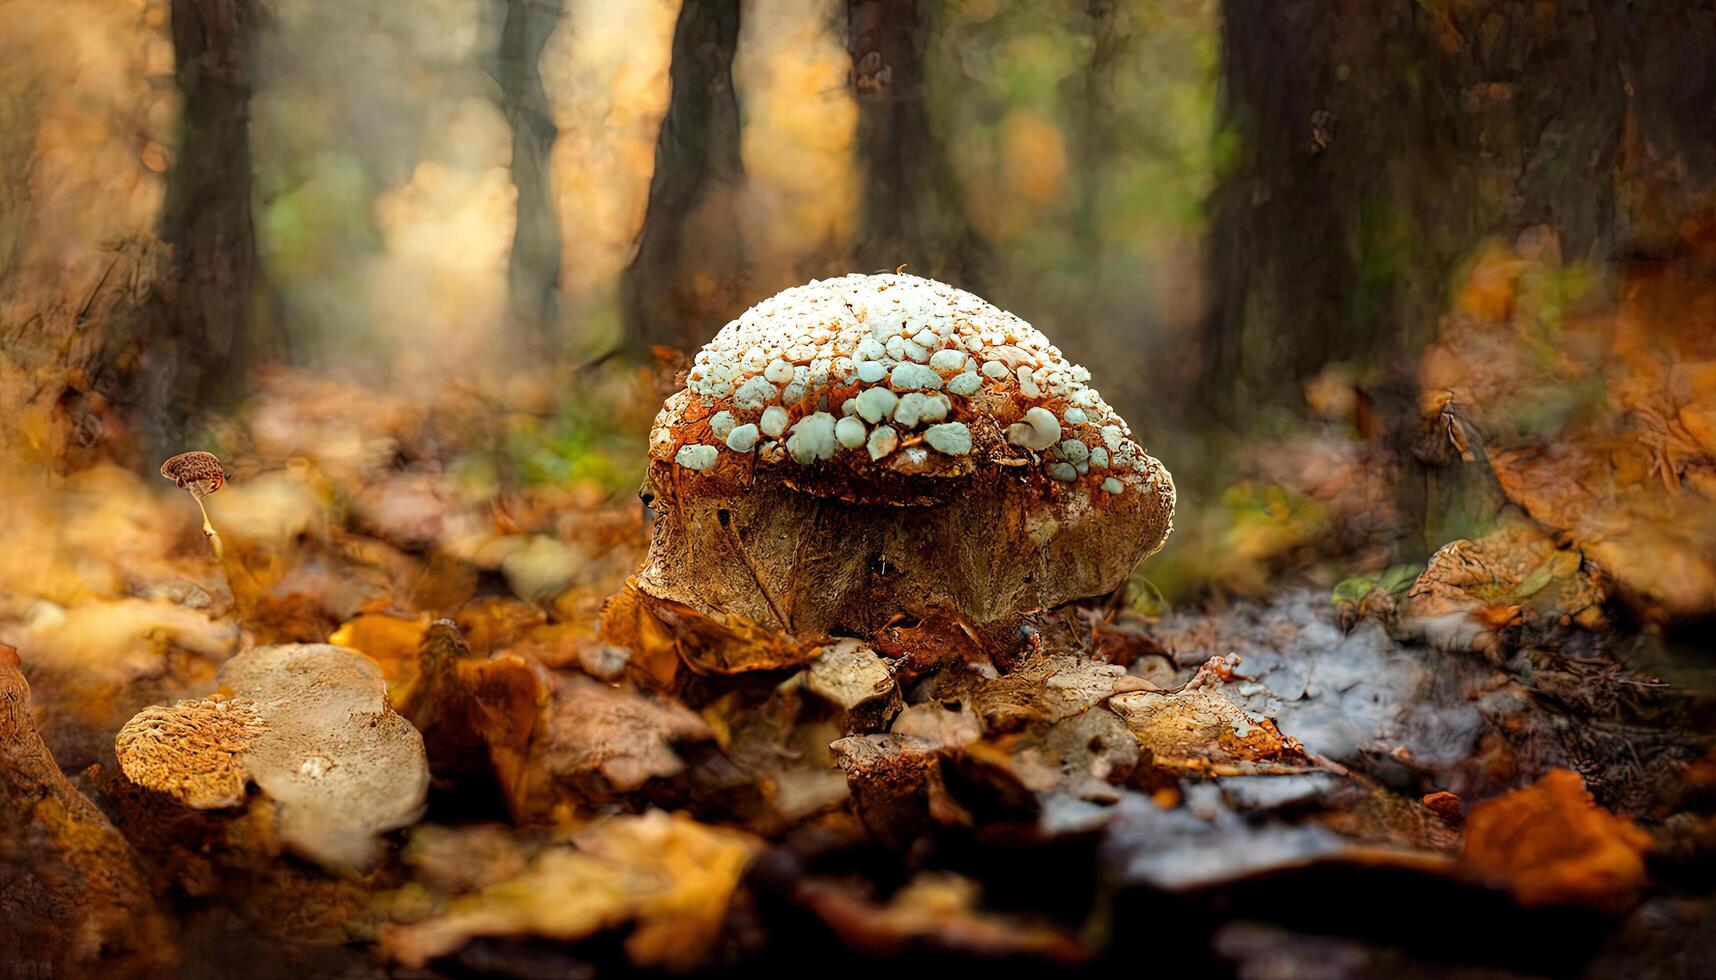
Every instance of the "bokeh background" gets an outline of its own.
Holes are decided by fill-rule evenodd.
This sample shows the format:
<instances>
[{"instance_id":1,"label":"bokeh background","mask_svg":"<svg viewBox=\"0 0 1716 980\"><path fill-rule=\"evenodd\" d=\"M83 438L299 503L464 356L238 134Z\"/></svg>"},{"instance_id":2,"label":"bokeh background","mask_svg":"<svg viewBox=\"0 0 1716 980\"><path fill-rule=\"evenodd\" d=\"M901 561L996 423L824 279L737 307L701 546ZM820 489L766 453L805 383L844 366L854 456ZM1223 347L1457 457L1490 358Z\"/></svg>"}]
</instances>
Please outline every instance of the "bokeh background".
<instances>
[{"instance_id":1,"label":"bokeh background","mask_svg":"<svg viewBox=\"0 0 1716 980\"><path fill-rule=\"evenodd\" d=\"M86 906L114 909L102 955L141 957L140 977L185 952L188 975L293 976L433 958L386 936L495 876L502 934L533 939L587 879L515 877L557 833L621 833L616 867L678 892L659 921L622 903L603 923L645 921L642 947L606 954L636 967L691 968L714 956L751 847L792 849L826 830L870 848L831 874L815 917L858 940L1079 958L1115 939L1101 970L1221 959L1319 975L1320 935L1342 924L1485 965L1557 955L1564 976L1609 942L1608 976L1639 976L1678 957L1687 976L1708 975L1716 837L1716 154L1716 7L1666 0L0 0L0 683L33 711L0 712L0 799L83 799L81 822L143 856L153 880L130 907L84 837L45 838L27 808L0 809L0 879L73 886L39 934L88 953ZM1079 364L1177 480L1175 532L1117 593L1043 617L1045 636L1144 689L1222 707L1217 723L1143 747L1146 762L1067 785L1011 727L947 744L947 771L1020 782L1000 814L925 795L923 821L873 836L830 747L849 721L768 672L657 697L620 678L649 658L678 671L684 635L634 628L635 651L601 629L647 548L645 433L691 353L752 302L814 277L902 268L971 290L1033 323ZM379 663L395 705L421 704L453 618L479 672L499 663L526 679L498 693L493 754L363 881L260 854L249 818L156 809L116 772L115 733L143 707L209 694L221 662L258 644L331 641ZM1302 740L1322 769L1218 782L1210 760L1250 733ZM231 479L205 502L226 551L211 553L195 504L156 469L191 448L218 453ZM1046 934L978 913L984 901L1061 921ZM1014 848L1015 802L1061 850ZM1226 930L1233 915L1297 922L1305 936ZM1525 815L1477 833L1460 822L1498 799ZM1622 910L1653 888L1612 943L1588 912ZM765 661L787 642L749 629L734 646ZM0 921L0 959L43 944ZM603 767L614 744L644 754L621 778ZM884 654L945 642L905 626ZM1382 958L1342 975L1425 976ZM789 927L770 933L812 947L829 932ZM767 900L772 858L744 885ZM1537 918L1537 898L1575 912Z\"/></svg>"},{"instance_id":2,"label":"bokeh background","mask_svg":"<svg viewBox=\"0 0 1716 980\"><path fill-rule=\"evenodd\" d=\"M65 476L100 458L137 471L192 444L242 460L255 443L243 413L270 384L316 379L421 405L463 396L490 417L408 465L458 475L476 492L584 482L604 500L635 487L651 388L638 366L671 379L670 347L688 353L752 301L809 277L901 267L969 288L1038 325L1093 374L1182 485L1181 529L1142 590L1167 601L1263 591L1286 568L1326 583L1425 557L1451 539L1485 532L1509 503L1552 530L1597 543L1628 535L1629 590L1646 619L1709 613L1716 588L1707 560L1713 384L1708 266L1716 145L1706 121L1716 39L1708 12L1679 3L1297 2L1186 0L708 3L506 0L401 4L302 0L7 0L0 64L0 387L13 472ZM1484 448L1560 460L1538 471Z\"/></svg>"}]
</instances>

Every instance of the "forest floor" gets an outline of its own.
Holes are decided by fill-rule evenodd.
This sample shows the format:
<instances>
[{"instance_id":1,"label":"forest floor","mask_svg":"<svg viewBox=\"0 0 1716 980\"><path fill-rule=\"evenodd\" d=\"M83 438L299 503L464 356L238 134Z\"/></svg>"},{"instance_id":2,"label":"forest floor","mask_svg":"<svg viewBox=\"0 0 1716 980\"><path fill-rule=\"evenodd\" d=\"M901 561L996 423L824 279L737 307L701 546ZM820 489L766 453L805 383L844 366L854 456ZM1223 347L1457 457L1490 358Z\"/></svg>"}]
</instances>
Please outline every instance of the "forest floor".
<instances>
[{"instance_id":1,"label":"forest floor","mask_svg":"<svg viewBox=\"0 0 1716 980\"><path fill-rule=\"evenodd\" d=\"M578 407L548 412L547 382L404 398L283 368L265 373L243 412L210 432L230 479L204 502L222 545L216 559L194 501L172 483L109 463L10 470L0 576L0 675L10 800L0 866L12 879L0 975L86 971L271 976L586 976L607 968L718 972L785 967L854 974L904 967L1108 971L1147 963L1250 976L1704 976L1716 971L1716 668L1681 580L1698 575L1698 520L1621 560L1556 511L1632 507L1663 483L1647 465L1618 490L1530 477L1601 440L1580 435L1548 454L1446 405L1437 419L1444 452L1488 467L1499 517L1415 567L1390 566L1385 541L1401 533L1376 442L1317 433L1255 449L1251 480L1181 512L1175 545L1119 594L1036 616L1008 651L954 654L928 624L903 622L861 642L789 637L648 602L627 584L648 549L648 514L634 494L644 432L667 378L599 368L576 378ZM166 761L189 769L145 789L115 739L143 709L234 691L233 658L268 644L324 644L360 651L380 669L371 727L403 715L427 743L428 808L399 821L314 809L258 775L243 732ZM229 799L192 798L236 764L254 767ZM1708 460L1685 451L1678 467L1695 507ZM261 727L281 729L299 708L283 698ZM359 732L339 744L370 752L375 740Z\"/></svg>"}]
</instances>

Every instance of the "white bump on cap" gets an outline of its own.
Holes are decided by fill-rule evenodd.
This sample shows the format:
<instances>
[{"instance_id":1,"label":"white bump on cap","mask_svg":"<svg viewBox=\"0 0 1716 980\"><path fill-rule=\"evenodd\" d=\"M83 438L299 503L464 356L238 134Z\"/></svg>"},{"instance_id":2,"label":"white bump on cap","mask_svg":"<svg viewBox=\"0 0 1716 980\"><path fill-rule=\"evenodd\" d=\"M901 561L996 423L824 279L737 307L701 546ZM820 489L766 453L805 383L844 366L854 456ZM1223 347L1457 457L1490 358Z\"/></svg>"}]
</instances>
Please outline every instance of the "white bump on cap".
<instances>
[{"instance_id":1,"label":"white bump on cap","mask_svg":"<svg viewBox=\"0 0 1716 980\"><path fill-rule=\"evenodd\" d=\"M785 384L793 379L794 369L793 364L781 359L776 359L768 364L764 372L765 379L776 384Z\"/></svg>"},{"instance_id":2,"label":"white bump on cap","mask_svg":"<svg viewBox=\"0 0 1716 980\"><path fill-rule=\"evenodd\" d=\"M972 441L969 429L963 424L956 421L932 426L925 430L924 439L934 449L947 455L964 455L971 451Z\"/></svg>"},{"instance_id":3,"label":"white bump on cap","mask_svg":"<svg viewBox=\"0 0 1716 980\"><path fill-rule=\"evenodd\" d=\"M982 373L995 380L1005 380L1012 374L1003 362L995 360L985 361L982 367Z\"/></svg>"},{"instance_id":4,"label":"white bump on cap","mask_svg":"<svg viewBox=\"0 0 1716 980\"><path fill-rule=\"evenodd\" d=\"M714 466L718 459L718 451L715 446L696 444L687 444L679 449L675 456L675 461L683 467L696 471L704 471Z\"/></svg>"},{"instance_id":5,"label":"white bump on cap","mask_svg":"<svg viewBox=\"0 0 1716 980\"><path fill-rule=\"evenodd\" d=\"M726 444L730 450L738 452L748 452L752 450L760 439L760 433L757 425L750 423L735 426L726 438Z\"/></svg>"},{"instance_id":6,"label":"white bump on cap","mask_svg":"<svg viewBox=\"0 0 1716 980\"><path fill-rule=\"evenodd\" d=\"M976 372L966 371L955 376L947 381L945 388L950 393L964 397L968 397L976 393L981 387L981 378Z\"/></svg>"},{"instance_id":7,"label":"white bump on cap","mask_svg":"<svg viewBox=\"0 0 1716 980\"><path fill-rule=\"evenodd\" d=\"M912 390L935 390L940 388L943 382L941 376L927 366L911 362L897 364L891 372L889 381L892 387L903 391Z\"/></svg>"},{"instance_id":8,"label":"white bump on cap","mask_svg":"<svg viewBox=\"0 0 1716 980\"><path fill-rule=\"evenodd\" d=\"M930 358L929 366L939 374L946 376L957 374L963 370L967 357L962 351L951 349L944 349L936 351Z\"/></svg>"},{"instance_id":9,"label":"white bump on cap","mask_svg":"<svg viewBox=\"0 0 1716 980\"><path fill-rule=\"evenodd\" d=\"M889 426L880 426L871 432L867 444L869 455L873 460L882 458L895 450L898 444L898 436L895 430Z\"/></svg>"},{"instance_id":10,"label":"white bump on cap","mask_svg":"<svg viewBox=\"0 0 1716 980\"><path fill-rule=\"evenodd\" d=\"M857 418L848 416L840 419L835 426L835 436L837 441L847 449L858 449L864 445L867 437L867 432L863 423Z\"/></svg>"},{"instance_id":11,"label":"white bump on cap","mask_svg":"<svg viewBox=\"0 0 1716 980\"><path fill-rule=\"evenodd\" d=\"M858 414L871 423L881 422L891 414L898 402L898 397L888 388L874 387L860 392L856 399Z\"/></svg>"},{"instance_id":12,"label":"white bump on cap","mask_svg":"<svg viewBox=\"0 0 1716 980\"><path fill-rule=\"evenodd\" d=\"M759 426L762 432L771 437L779 437L785 430L791 418L783 407L777 406L770 406L762 412Z\"/></svg>"},{"instance_id":13,"label":"white bump on cap","mask_svg":"<svg viewBox=\"0 0 1716 980\"><path fill-rule=\"evenodd\" d=\"M923 395L918 392L909 392L901 396L891 416L892 422L904 429L910 429L916 426L919 420Z\"/></svg>"},{"instance_id":14,"label":"white bump on cap","mask_svg":"<svg viewBox=\"0 0 1716 980\"><path fill-rule=\"evenodd\" d=\"M725 440L736 424L736 420L731 412L723 410L715 414L710 420L710 427L713 434L719 439Z\"/></svg>"},{"instance_id":15,"label":"white bump on cap","mask_svg":"<svg viewBox=\"0 0 1716 980\"><path fill-rule=\"evenodd\" d=\"M761 376L749 378L735 393L733 399L735 406L743 410L756 411L775 401L779 393L775 386Z\"/></svg>"},{"instance_id":16,"label":"white bump on cap","mask_svg":"<svg viewBox=\"0 0 1716 980\"><path fill-rule=\"evenodd\" d=\"M872 384L879 382L887 375L887 368L879 361L865 361L857 366L857 377L862 382Z\"/></svg>"},{"instance_id":17,"label":"white bump on cap","mask_svg":"<svg viewBox=\"0 0 1716 980\"><path fill-rule=\"evenodd\" d=\"M833 456L837 445L835 435L836 423L832 415L825 412L817 412L802 419L793 426L793 432L787 443L788 451L796 462L802 465L819 460L827 460Z\"/></svg>"},{"instance_id":18,"label":"white bump on cap","mask_svg":"<svg viewBox=\"0 0 1716 980\"><path fill-rule=\"evenodd\" d=\"M1037 399L1042 397L1042 393L1035 380L1031 371L1026 366L1020 366L1017 372L1017 380L1022 394L1031 399Z\"/></svg>"},{"instance_id":19,"label":"white bump on cap","mask_svg":"<svg viewBox=\"0 0 1716 980\"><path fill-rule=\"evenodd\" d=\"M1101 489L1110 494L1119 494L1124 490L1124 486L1121 481L1113 477L1108 477L1103 480L1101 484Z\"/></svg>"},{"instance_id":20,"label":"white bump on cap","mask_svg":"<svg viewBox=\"0 0 1716 980\"><path fill-rule=\"evenodd\" d=\"M1060 423L1051 412L1039 406L1027 410L1022 421L1009 426L1006 434L1008 442L1034 451L1045 450L1060 441L1061 431Z\"/></svg>"}]
</instances>

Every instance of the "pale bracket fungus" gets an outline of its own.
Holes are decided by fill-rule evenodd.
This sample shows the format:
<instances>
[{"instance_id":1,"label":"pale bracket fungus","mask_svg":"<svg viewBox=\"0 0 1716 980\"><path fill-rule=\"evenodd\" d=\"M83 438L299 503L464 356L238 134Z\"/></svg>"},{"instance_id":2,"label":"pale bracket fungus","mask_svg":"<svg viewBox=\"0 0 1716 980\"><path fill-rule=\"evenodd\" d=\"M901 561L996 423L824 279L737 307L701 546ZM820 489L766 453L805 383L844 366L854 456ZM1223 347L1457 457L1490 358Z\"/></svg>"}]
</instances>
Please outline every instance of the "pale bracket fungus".
<instances>
[{"instance_id":1,"label":"pale bracket fungus","mask_svg":"<svg viewBox=\"0 0 1716 980\"><path fill-rule=\"evenodd\" d=\"M1124 420L1089 384L1089 371L1071 363L1031 325L962 290L906 274L848 275L787 289L727 324L695 358L683 388L667 399L650 434L650 488L658 503L650 554L636 581L643 593L711 614L733 615L799 634L870 633L896 615L946 611L977 630L1002 637L1023 614L1110 591L1163 542L1171 526L1175 492L1169 473L1134 441Z\"/></svg>"},{"instance_id":2,"label":"pale bracket fungus","mask_svg":"<svg viewBox=\"0 0 1716 980\"><path fill-rule=\"evenodd\" d=\"M235 656L221 667L217 679L233 698L192 700L144 709L123 728L116 739L117 757L126 777L141 786L167 794L194 809L218 809L244 802L246 783L255 783L276 805L281 840L310 859L333 868L368 867L378 854L378 834L412 824L422 813L430 778L422 735L390 706L381 670L370 658L340 647L317 644L288 644L255 648Z\"/></svg>"}]
</instances>

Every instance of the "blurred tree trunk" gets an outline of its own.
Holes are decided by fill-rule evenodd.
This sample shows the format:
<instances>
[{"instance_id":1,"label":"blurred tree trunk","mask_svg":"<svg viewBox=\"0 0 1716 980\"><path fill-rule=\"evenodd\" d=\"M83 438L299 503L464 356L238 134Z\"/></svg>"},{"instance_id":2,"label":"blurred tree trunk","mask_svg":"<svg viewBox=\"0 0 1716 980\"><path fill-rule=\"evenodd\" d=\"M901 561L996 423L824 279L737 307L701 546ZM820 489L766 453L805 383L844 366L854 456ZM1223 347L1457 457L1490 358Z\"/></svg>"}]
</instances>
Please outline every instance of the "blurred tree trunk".
<instances>
[{"instance_id":1,"label":"blurred tree trunk","mask_svg":"<svg viewBox=\"0 0 1716 980\"><path fill-rule=\"evenodd\" d=\"M171 23L177 81L183 96L179 144L168 178L160 238L173 248L159 327L143 338L143 427L152 456L176 452L199 415L229 405L243 391L248 372L265 346L257 335L253 303L259 270L252 212L253 172L249 139L249 105L254 83L254 43L261 15L259 0L172 0Z\"/></svg>"},{"instance_id":2,"label":"blurred tree trunk","mask_svg":"<svg viewBox=\"0 0 1716 980\"><path fill-rule=\"evenodd\" d=\"M1079 173L1078 198L1071 222L1081 272L1073 308L1062 311L1061 332L1068 337L1061 343L1093 347L1105 331L1097 325L1109 323L1111 310L1105 307L1108 254L1103 229L1103 177L1115 154L1114 119L1117 114L1116 75L1122 68L1130 37L1131 18L1120 10L1120 0L1086 0L1084 15L1092 42L1091 53L1076 100L1077 133L1073 146Z\"/></svg>"},{"instance_id":3,"label":"blurred tree trunk","mask_svg":"<svg viewBox=\"0 0 1716 980\"><path fill-rule=\"evenodd\" d=\"M930 124L924 61L927 41L934 29L933 4L920 0L847 0L847 43L852 62L852 82L860 113L856 141L864 188L854 252L858 271L875 272L906 264L910 272L936 278L973 290L981 290L983 244L965 214L962 189Z\"/></svg>"},{"instance_id":4,"label":"blurred tree trunk","mask_svg":"<svg viewBox=\"0 0 1716 980\"><path fill-rule=\"evenodd\" d=\"M745 298L745 259L739 219L743 172L740 150L740 123L732 70L739 34L740 0L685 0L677 20L671 53L669 104L657 143L655 163L637 254L621 279L621 294L626 326L626 348L638 355L655 344L693 350L741 310Z\"/></svg>"},{"instance_id":5,"label":"blurred tree trunk","mask_svg":"<svg viewBox=\"0 0 1716 980\"><path fill-rule=\"evenodd\" d=\"M550 153L558 133L544 89L538 64L543 50L563 14L558 0L506 0L495 73L513 136L511 171L517 193L515 233L509 259L509 301L513 317L549 338L557 326L557 294L561 249L557 213L550 177Z\"/></svg>"},{"instance_id":6,"label":"blurred tree trunk","mask_svg":"<svg viewBox=\"0 0 1716 980\"><path fill-rule=\"evenodd\" d=\"M1442 58L1430 51L1408 1L1365 4L1226 1L1222 26L1224 122L1238 147L1238 160L1212 199L1212 303L1204 349L1206 378L1242 408L1277 399L1294 404L1300 383L1336 357L1362 358L1422 328L1429 297L1414 295L1438 269L1407 267L1415 255L1447 262L1446 244L1428 240L1439 228L1412 228L1394 192L1411 193L1415 183L1434 185L1446 210L1434 225L1470 225L1470 207L1446 185L1471 171L1457 149L1458 93L1449 89Z\"/></svg>"},{"instance_id":7,"label":"blurred tree trunk","mask_svg":"<svg viewBox=\"0 0 1716 980\"><path fill-rule=\"evenodd\" d=\"M1672 247L1684 218L1716 197L1716 132L1709 120L1716 89L1716 12L1666 0L1618 4L1589 0L1526 4L1489 0L1457 4L1408 0L1224 0L1222 94L1225 126L1237 149L1213 198L1209 275L1212 305L1202 338L1204 387L1235 422L1261 406L1302 406L1302 382L1333 361L1346 361L1376 398L1374 427L1391 457L1405 458L1423 433L1414 372L1466 262L1490 235L1510 243L1534 225L1553 228L1563 256L1593 272L1598 294L1615 289L1614 275L1628 257ZM1402 507L1429 527L1466 489L1430 487L1407 478Z\"/></svg>"},{"instance_id":8,"label":"blurred tree trunk","mask_svg":"<svg viewBox=\"0 0 1716 980\"><path fill-rule=\"evenodd\" d=\"M1487 235L1510 237L1533 224L1554 227L1569 260L1590 262L1601 272L1628 253L1659 251L1675 238L1679 222L1716 184L1716 140L1707 111L1716 95L1716 12L1666 0L1616 5L1589 0L1533 5L1490 0L1455 5L1398 0L1370 3L1297 0L1225 0L1222 32L1224 121L1238 151L1212 201L1212 308L1203 351L1208 380L1237 379L1254 403L1279 398L1335 357L1379 362L1396 353L1415 354L1447 305L1447 289L1460 264Z\"/></svg>"}]
</instances>

